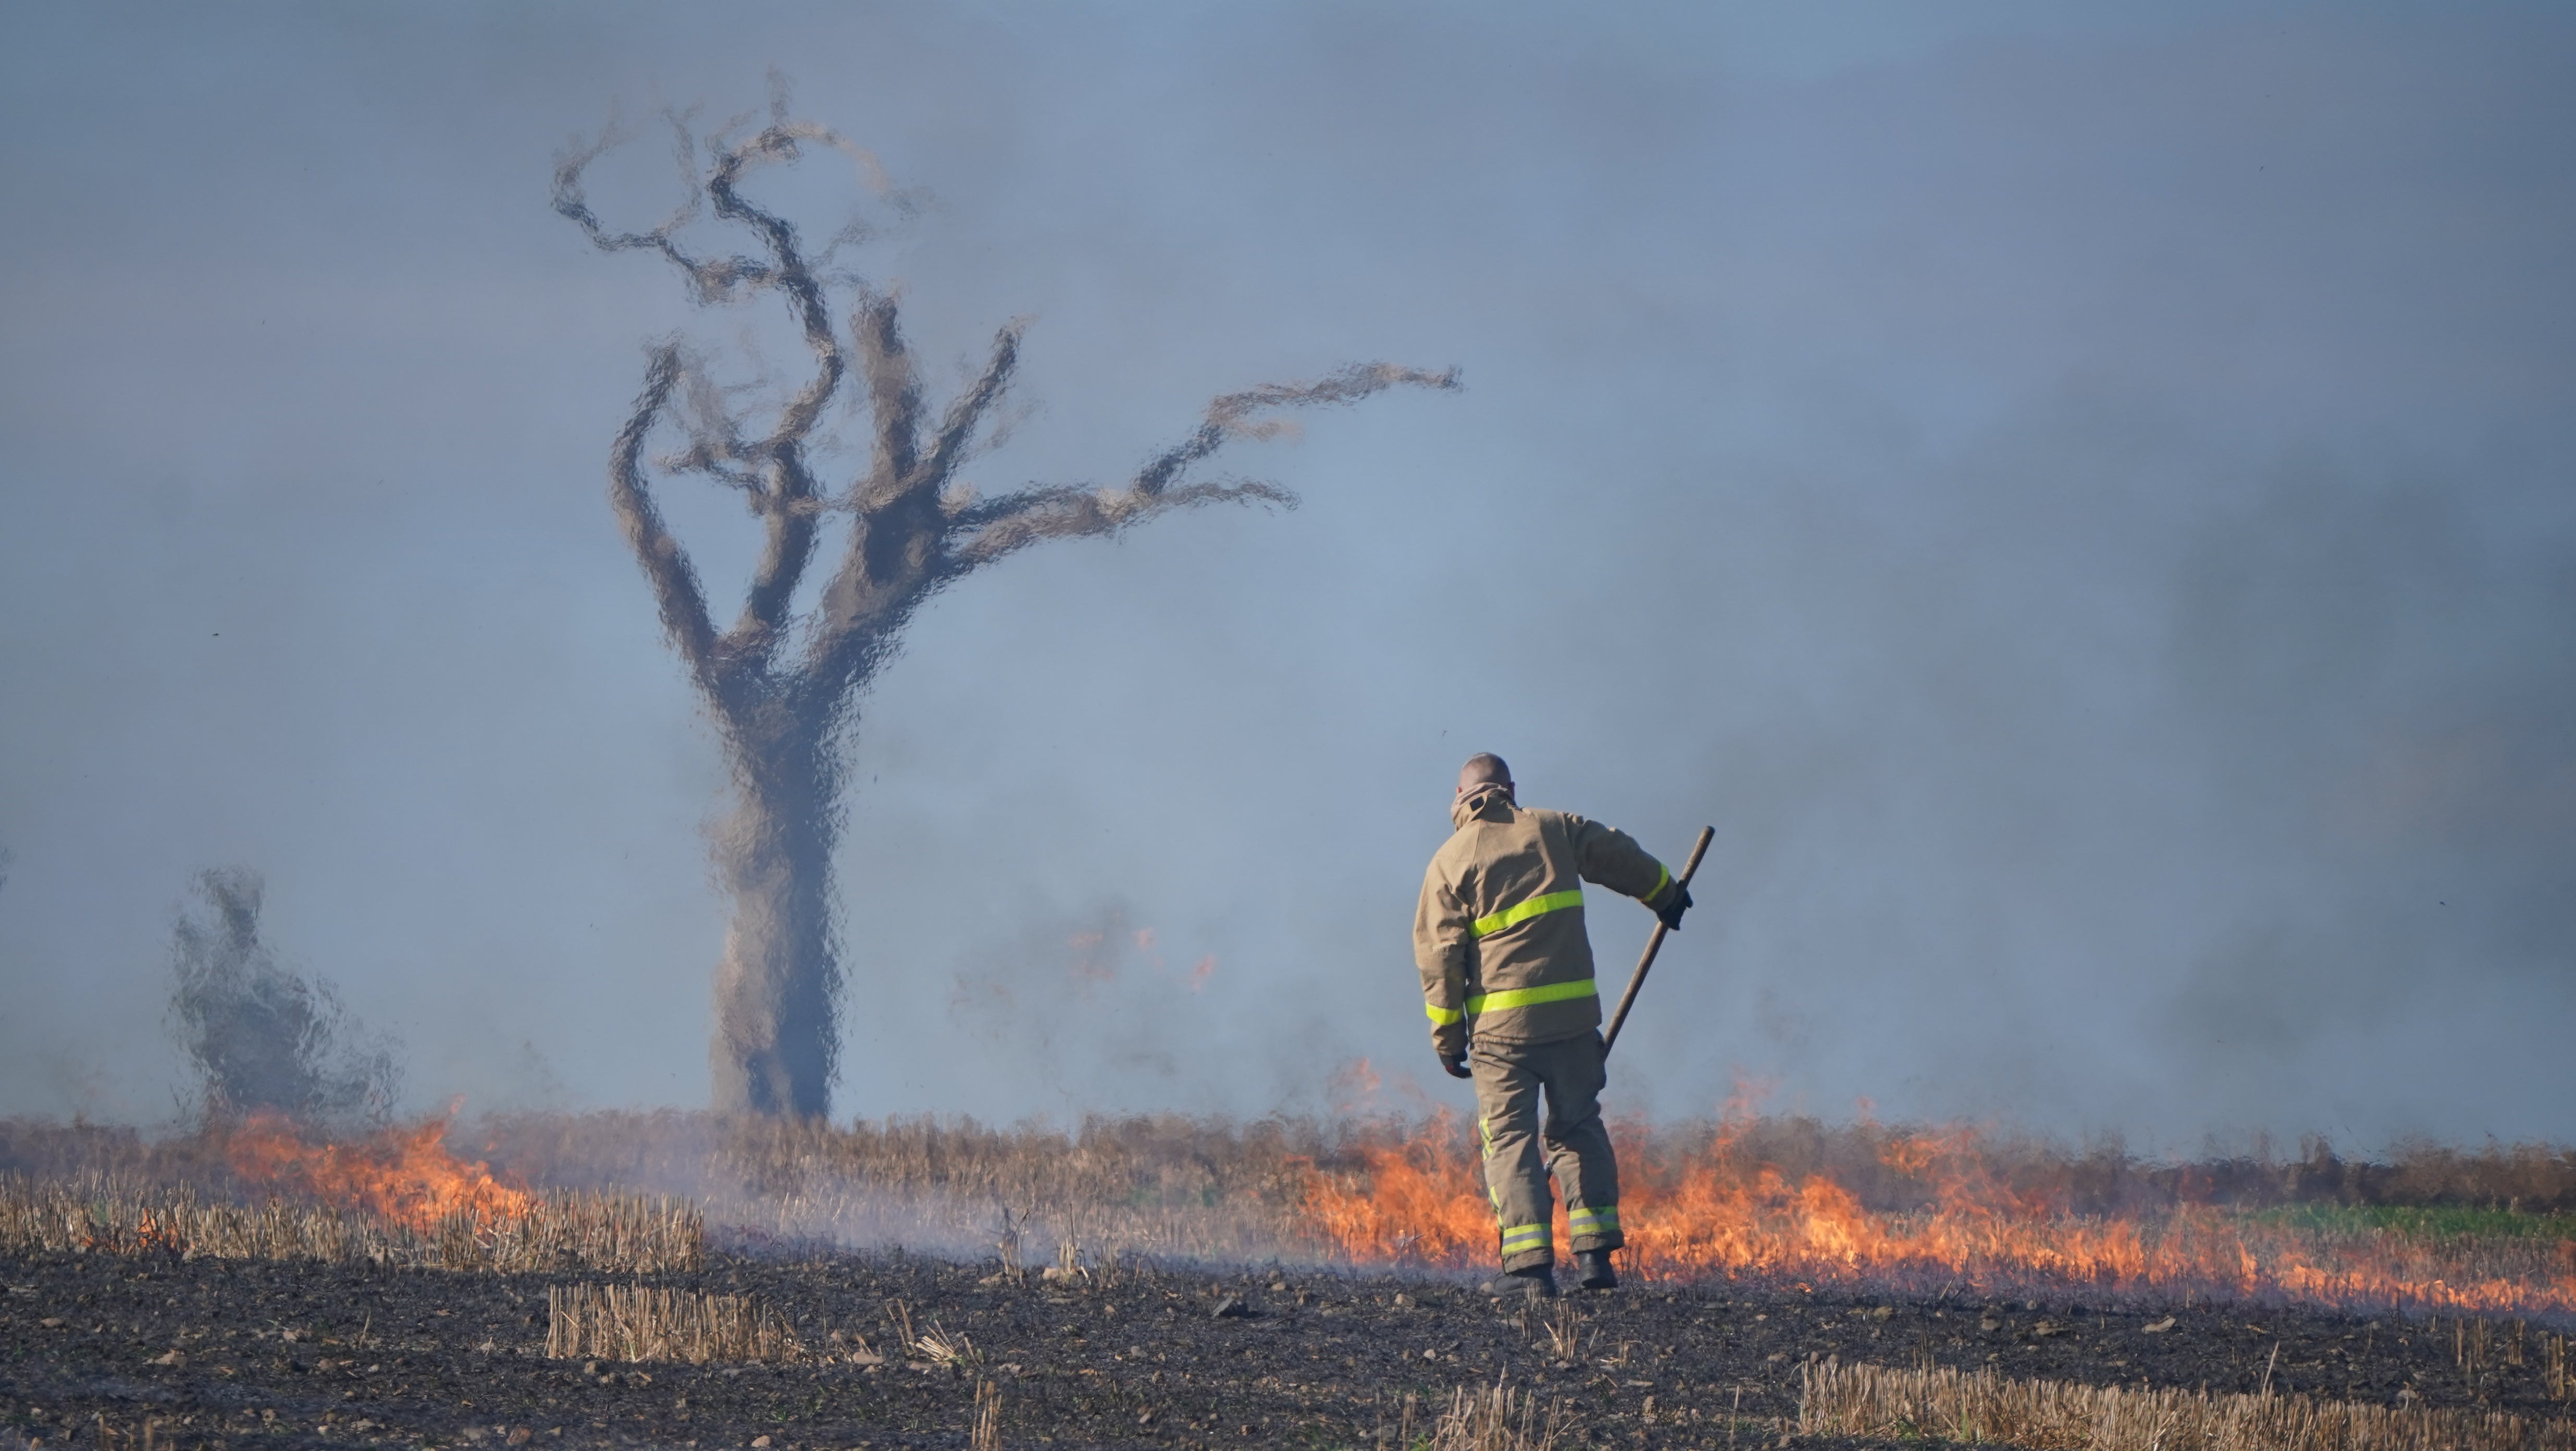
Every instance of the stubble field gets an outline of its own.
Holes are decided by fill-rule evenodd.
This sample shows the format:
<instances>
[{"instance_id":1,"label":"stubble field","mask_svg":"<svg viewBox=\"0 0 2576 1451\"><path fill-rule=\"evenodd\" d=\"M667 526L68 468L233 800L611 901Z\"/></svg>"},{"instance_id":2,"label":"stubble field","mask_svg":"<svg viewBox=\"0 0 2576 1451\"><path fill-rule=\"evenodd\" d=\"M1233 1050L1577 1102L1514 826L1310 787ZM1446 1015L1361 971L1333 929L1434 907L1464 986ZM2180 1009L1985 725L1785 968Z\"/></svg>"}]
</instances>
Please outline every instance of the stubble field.
<instances>
[{"instance_id":1,"label":"stubble field","mask_svg":"<svg viewBox=\"0 0 2576 1451\"><path fill-rule=\"evenodd\" d=\"M110 1180L191 1179L210 1202L249 1196L240 1148L20 1130L9 1169L53 1173L50 1205L0 1251L0 1431L51 1447L637 1445L803 1451L861 1447L1168 1446L1432 1447L1857 1445L1902 1438L2083 1446L2033 1412L1963 1407L2087 1387L2169 1392L2242 1421L2351 1406L2414 1419L2355 1431L2149 1437L2158 1446L2573 1446L2566 1315L2442 1313L2432 1303L2343 1305L2140 1284L2060 1284L1931 1266L1828 1278L1777 1267L1717 1267L1541 1305L1487 1301L1464 1265L1363 1263L1319 1245L1216 1257L1117 1242L1111 1227L1243 1242L1297 1221L1299 1200L1279 1198L1297 1154L1257 1155L1203 1136L1176 1154L1167 1129L1056 1138L1050 1180L1044 1134L919 1133L863 1171L859 1129L791 1156L735 1142L733 1174L701 1186L720 1207L772 1206L765 1226L696 1219L634 1200L650 1235L619 1228L619 1210L501 1200L503 1180L595 1178L668 1191L643 1164L541 1176L539 1144L583 1138L577 1120L483 1139L512 1174L439 1153L488 1202L471 1214L404 1223L405 1200L361 1200L257 1246ZM2316 1233L2335 1246L2397 1236L2376 1263L2536 1264L2525 1289L2547 1302L2564 1240L2554 1205L2393 1204L2349 1192L2223 1210L2264 1233ZM759 1320L766 1338L644 1347L554 1309L600 1286L643 1287ZM935 1254L855 1248L814 1232L872 1194L917 1228L948 1214L955 1232ZM382 1167L418 1190L420 1162L370 1159L364 1144L317 1159L267 1192L311 1200L332 1174ZM1086 1197L1088 1241L1061 1232L1078 1204L1003 1197L1049 1181ZM1368 1166L1307 1143L1309 1170L1348 1193ZM1472 1424L1457 1412L1501 1388L1512 1397L1512 1425ZM1922 1370L1974 1373L1940 1402ZM1892 1226L1939 1222L1902 1205L1875 1214ZM354 1213L386 1226L371 1240L340 1227ZM2100 1215L2071 1215L2067 1233L2099 1234ZM1887 1374L1855 1392L1850 1366ZM852 1159L827 1186L828 1150ZM62 1187L82 1160L88 1189ZM1762 1233L1813 1234L1784 1219Z\"/></svg>"},{"instance_id":2,"label":"stubble field","mask_svg":"<svg viewBox=\"0 0 2576 1451\"><path fill-rule=\"evenodd\" d=\"M998 1393L1003 1444L1375 1446L1427 1438L1457 1390L1508 1383L1559 1409L1566 1444L1769 1445L1797 1421L1803 1365L1812 1358L1977 1369L2085 1383L2273 1393L2559 1415L2537 1333L2490 1327L2482 1361L2468 1364L2456 1323L2385 1321L2318 1312L2134 1309L1963 1298L1923 1301L1734 1284L1638 1289L1535 1305L1500 1304L1453 1280L1311 1272L1148 1269L1055 1281L899 1254L793 1259L717 1254L696 1274L643 1276L651 1285L758 1298L791 1324L803 1350L787 1363L696 1365L546 1357L549 1277L361 1266L53 1253L0 1258L8 1289L0 1307L0 1417L47 1444L141 1443L149 1420L155 1445L471 1445L481 1443L806 1448L967 1445L979 1386Z\"/></svg>"}]
</instances>

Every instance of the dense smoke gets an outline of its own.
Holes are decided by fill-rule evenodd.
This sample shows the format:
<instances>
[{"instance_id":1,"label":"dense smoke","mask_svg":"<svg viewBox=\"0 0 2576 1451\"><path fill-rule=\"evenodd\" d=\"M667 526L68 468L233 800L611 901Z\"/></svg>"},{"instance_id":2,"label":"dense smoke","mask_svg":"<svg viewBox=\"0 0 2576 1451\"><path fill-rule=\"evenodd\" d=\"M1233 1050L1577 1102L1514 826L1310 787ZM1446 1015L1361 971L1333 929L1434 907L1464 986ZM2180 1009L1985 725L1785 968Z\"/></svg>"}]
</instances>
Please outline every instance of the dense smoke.
<instances>
[{"instance_id":1,"label":"dense smoke","mask_svg":"<svg viewBox=\"0 0 2576 1451\"><path fill-rule=\"evenodd\" d=\"M258 931L265 885L257 873L237 867L204 870L193 885L203 913L181 912L174 930L170 1019L173 1031L198 1077L201 1107L209 1117L275 1113L315 1122L385 1119L399 1090L399 1070L388 1041L366 1034L328 980L301 976L282 967Z\"/></svg>"},{"instance_id":2,"label":"dense smoke","mask_svg":"<svg viewBox=\"0 0 2576 1451\"><path fill-rule=\"evenodd\" d=\"M847 815L812 896L844 913L838 1114L1322 1111L1373 1072L1389 1101L1464 1104L1432 1061L1404 931L1463 756L1504 753L1531 802L1595 815L1676 860L1704 824L1718 840L1617 1052L1615 1111L1687 1119L1760 1082L1771 1111L2007 1121L2190 1156L2205 1133L2329 1134L2347 1156L2416 1135L2564 1139L2576 1132L2576 735L2575 170L2564 165L2576 12L2519 5L1532 7L552 7L520 27L469 6L254 15L149 2L0 13L0 252L0 842L0 1112L140 1119L195 1075L181 1053L136 1054L166 1012L169 899L204 864L259 862L299 963L325 967L355 1013L402 1033L414 1109L701 1105L714 1094L707 1038L739 875L708 871L708 807L740 786L725 729L659 634L653 587L601 497L602 454L633 411L642 339L684 337L714 400L675 385L641 463L732 409L763 439L817 356L771 290L706 309L662 256L605 256L545 203L548 160L623 103L634 136L583 173L601 227L654 228L695 190L647 106L705 101L701 138L790 64L803 110L867 145L931 203L839 257L896 302L925 420L977 386L1005 319L1026 313L1009 436L926 505L1134 472L1220 388L1373 355L1463 368L1472 390L1387 396L1241 459L1300 493L1295 514L1215 509L1021 556L925 603L829 758ZM721 634L757 584L770 520L720 481L657 472L654 497ZM872 192L837 150L749 174L739 195L823 251ZM846 363L811 464L834 498L876 458L871 399L841 284L828 324ZM780 622L793 667L854 519L836 503ZM1624 975L1651 919L1605 900L1592 945ZM702 260L751 246L709 204L669 240Z\"/></svg>"}]
</instances>

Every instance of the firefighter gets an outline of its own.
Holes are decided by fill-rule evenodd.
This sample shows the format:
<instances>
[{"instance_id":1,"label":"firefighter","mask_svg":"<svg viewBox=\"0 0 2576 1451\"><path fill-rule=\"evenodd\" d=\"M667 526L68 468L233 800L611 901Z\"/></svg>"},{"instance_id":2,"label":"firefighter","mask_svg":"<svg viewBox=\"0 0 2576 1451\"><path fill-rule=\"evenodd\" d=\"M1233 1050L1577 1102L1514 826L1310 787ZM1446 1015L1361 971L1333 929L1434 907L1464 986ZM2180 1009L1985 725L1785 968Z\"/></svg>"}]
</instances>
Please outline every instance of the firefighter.
<instances>
[{"instance_id":1,"label":"firefighter","mask_svg":"<svg viewBox=\"0 0 2576 1451\"><path fill-rule=\"evenodd\" d=\"M1518 806L1508 766L1496 755L1479 753L1462 767L1451 813L1456 830L1428 865L1419 901L1413 939L1435 1051L1450 1076L1474 1079L1485 1180L1497 1215L1502 1274L1484 1287L1490 1295L1555 1295L1550 1172L1564 1198L1578 1281L1588 1291L1617 1287L1611 1254L1622 1245L1616 1164L1597 1101L1605 1079L1599 998L1585 925L1583 880L1640 900L1673 930L1692 902L1686 889L1630 836L1579 816Z\"/></svg>"}]
</instances>

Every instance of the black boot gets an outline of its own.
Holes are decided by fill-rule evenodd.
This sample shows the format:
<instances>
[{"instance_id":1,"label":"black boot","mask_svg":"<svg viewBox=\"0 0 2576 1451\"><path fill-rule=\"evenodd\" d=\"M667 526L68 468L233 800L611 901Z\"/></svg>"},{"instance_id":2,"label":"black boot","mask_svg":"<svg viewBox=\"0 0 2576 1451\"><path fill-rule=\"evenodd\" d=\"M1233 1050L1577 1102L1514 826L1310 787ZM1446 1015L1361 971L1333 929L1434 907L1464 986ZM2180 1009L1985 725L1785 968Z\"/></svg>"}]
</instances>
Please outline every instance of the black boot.
<instances>
[{"instance_id":1,"label":"black boot","mask_svg":"<svg viewBox=\"0 0 2576 1451\"><path fill-rule=\"evenodd\" d=\"M1499 1298L1519 1296L1536 1299L1554 1298L1558 1294L1551 1264L1541 1264L1527 1269L1508 1271L1487 1282L1483 1288L1487 1295Z\"/></svg>"},{"instance_id":2,"label":"black boot","mask_svg":"<svg viewBox=\"0 0 2576 1451\"><path fill-rule=\"evenodd\" d=\"M1617 1288L1619 1281L1611 1262L1611 1250L1589 1250L1575 1252L1575 1259L1578 1270L1578 1282L1583 1289L1591 1291L1604 1291Z\"/></svg>"}]
</instances>

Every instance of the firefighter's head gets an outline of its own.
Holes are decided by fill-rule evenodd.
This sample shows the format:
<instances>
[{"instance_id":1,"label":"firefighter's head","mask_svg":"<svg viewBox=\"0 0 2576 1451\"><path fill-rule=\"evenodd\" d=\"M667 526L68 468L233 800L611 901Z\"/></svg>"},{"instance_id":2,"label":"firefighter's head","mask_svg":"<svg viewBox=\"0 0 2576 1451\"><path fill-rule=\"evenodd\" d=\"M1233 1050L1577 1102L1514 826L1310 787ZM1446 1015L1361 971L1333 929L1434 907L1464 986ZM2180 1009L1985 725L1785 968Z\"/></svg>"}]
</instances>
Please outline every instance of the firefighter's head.
<instances>
[{"instance_id":1,"label":"firefighter's head","mask_svg":"<svg viewBox=\"0 0 2576 1451\"><path fill-rule=\"evenodd\" d=\"M1456 793L1457 798L1462 799L1482 786L1499 785L1508 796L1514 789L1508 766L1502 758L1492 753L1480 753L1469 758L1461 768Z\"/></svg>"}]
</instances>

